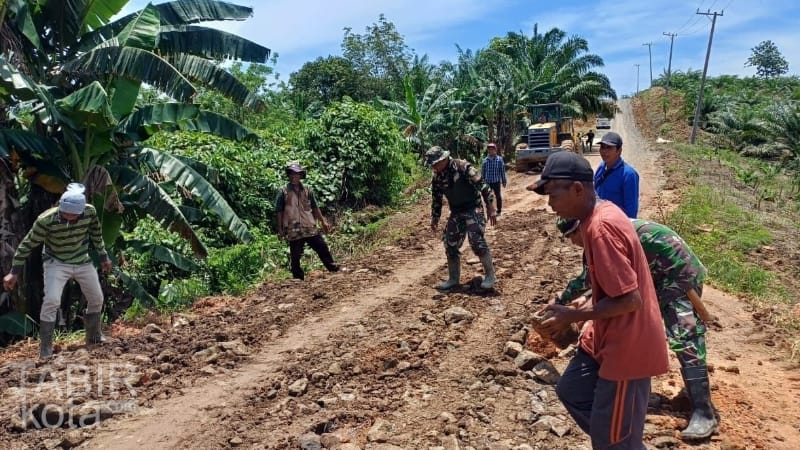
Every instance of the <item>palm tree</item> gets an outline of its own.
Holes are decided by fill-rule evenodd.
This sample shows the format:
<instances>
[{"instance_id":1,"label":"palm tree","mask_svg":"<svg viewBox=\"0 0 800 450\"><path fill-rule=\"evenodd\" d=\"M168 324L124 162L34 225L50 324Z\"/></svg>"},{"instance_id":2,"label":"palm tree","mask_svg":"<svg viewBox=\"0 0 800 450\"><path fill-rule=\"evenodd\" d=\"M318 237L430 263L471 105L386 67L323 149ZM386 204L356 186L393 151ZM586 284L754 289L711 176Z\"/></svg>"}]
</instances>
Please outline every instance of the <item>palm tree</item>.
<instances>
[{"instance_id":1,"label":"palm tree","mask_svg":"<svg viewBox=\"0 0 800 450\"><path fill-rule=\"evenodd\" d=\"M264 106L260 99L216 62L225 59L264 63L271 50L232 34L194 24L207 21L244 20L252 15L252 9L215 0L179 0L152 6L110 22L129 0L92 1L88 0L50 1L17 0L8 2L2 33L13 36L17 53L0 56L0 91L6 107L6 129L0 129L0 158L13 169L19 168L32 192L60 193L67 181L84 181L101 214L106 242L113 247L117 242L123 220L134 220L146 213L190 241L196 256L205 256L206 250L188 219L160 183L170 181L201 200L204 207L218 215L233 234L242 241L250 238L249 231L220 194L185 159L173 157L166 151L147 147L143 142L155 131L176 129L204 131L235 140L254 139L253 133L224 116L198 108L192 103L200 85L215 90L236 102L256 110ZM154 103L136 104L144 84L159 90L166 99Z\"/></svg>"}]
</instances>

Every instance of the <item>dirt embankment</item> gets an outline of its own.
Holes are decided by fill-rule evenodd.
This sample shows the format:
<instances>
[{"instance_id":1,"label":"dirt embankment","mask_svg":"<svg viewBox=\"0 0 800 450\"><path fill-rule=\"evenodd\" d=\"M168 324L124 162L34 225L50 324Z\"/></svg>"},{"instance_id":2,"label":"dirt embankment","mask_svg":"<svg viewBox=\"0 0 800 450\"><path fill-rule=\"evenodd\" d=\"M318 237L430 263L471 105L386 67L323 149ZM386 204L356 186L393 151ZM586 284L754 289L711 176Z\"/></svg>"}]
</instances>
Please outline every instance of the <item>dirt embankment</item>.
<instances>
[{"instance_id":1,"label":"dirt embankment","mask_svg":"<svg viewBox=\"0 0 800 450\"><path fill-rule=\"evenodd\" d=\"M523 189L537 177L512 173L502 219L487 233L500 280L495 292L476 289L480 266L465 246L461 289L443 295L431 287L446 275L443 247L439 239L428 231L428 204L396 219L395 225L418 230L364 258L344 262L349 270L335 274L313 273L306 282L288 281L265 285L246 297L205 299L187 314L142 330L114 327L114 344L100 348L63 348L52 361L32 364L35 343L17 347L17 356L6 358L0 367L1 448L230 448L295 448L390 449L425 449L439 446L449 449L589 449L589 441L568 417L554 394L553 383L569 359L549 344L533 339L531 352L516 358L530 313L556 294L579 269L580 253L557 236L553 217L542 198ZM725 449L789 449L799 442L796 385L756 339L760 336L738 301L713 291L705 297L726 328L710 337L709 352L716 369L712 377L714 396L724 421L721 434L695 448ZM675 361L671 372L655 381L646 430L648 446L663 448L690 448L677 439L677 430L685 424L688 411ZM655 152L643 153L648 143L634 134L631 116L617 117L615 125L625 124L625 142L642 144L625 148L627 158L642 168L643 180L657 192L662 183ZM51 424L60 416L85 424L95 416L104 419L100 425L79 428L35 429L17 419L22 405L40 422L49 410ZM659 211L650 194L642 200L648 214Z\"/></svg>"}]
</instances>

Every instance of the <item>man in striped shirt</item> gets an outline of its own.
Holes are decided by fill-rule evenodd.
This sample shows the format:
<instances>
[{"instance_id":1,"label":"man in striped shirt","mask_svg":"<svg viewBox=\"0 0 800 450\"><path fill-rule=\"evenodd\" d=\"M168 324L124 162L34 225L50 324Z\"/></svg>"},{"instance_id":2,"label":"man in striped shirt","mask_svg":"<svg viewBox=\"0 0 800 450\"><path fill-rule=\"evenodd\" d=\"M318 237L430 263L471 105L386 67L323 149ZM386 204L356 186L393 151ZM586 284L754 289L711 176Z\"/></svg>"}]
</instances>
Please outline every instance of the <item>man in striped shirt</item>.
<instances>
[{"instance_id":1,"label":"man in striped shirt","mask_svg":"<svg viewBox=\"0 0 800 450\"><path fill-rule=\"evenodd\" d=\"M497 216L501 216L502 208L501 185L505 189L507 182L505 168L505 164L503 158L497 154L497 149L495 143L488 143L487 148L488 156L484 158L482 165L482 176L484 183L488 184L492 189L496 198Z\"/></svg>"},{"instance_id":2,"label":"man in striped shirt","mask_svg":"<svg viewBox=\"0 0 800 450\"><path fill-rule=\"evenodd\" d=\"M86 204L83 184L71 183L61 198L58 206L43 212L36 220L31 229L20 244L13 259L11 271L4 278L4 286L8 291L16 286L18 274L22 271L26 259L36 247L43 245L44 287L44 297L40 314L40 358L44 359L52 355L52 342L57 312L60 305L63 288L70 279L74 279L78 282L87 301L87 307L84 318L87 344L101 343L103 339L100 329L100 325L103 296L97 272L89 255L89 247L90 241L100 257L103 271L108 273L111 269L111 262L105 250L100 224L94 206Z\"/></svg>"}]
</instances>

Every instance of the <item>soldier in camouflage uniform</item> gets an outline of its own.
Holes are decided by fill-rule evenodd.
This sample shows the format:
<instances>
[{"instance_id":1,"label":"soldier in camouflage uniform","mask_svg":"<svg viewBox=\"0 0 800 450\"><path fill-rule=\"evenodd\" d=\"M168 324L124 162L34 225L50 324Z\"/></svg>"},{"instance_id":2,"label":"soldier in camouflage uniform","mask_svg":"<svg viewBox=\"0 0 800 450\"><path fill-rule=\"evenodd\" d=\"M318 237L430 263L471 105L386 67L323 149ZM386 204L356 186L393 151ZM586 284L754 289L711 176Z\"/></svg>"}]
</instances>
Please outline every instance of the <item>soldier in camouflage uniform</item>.
<instances>
[{"instance_id":1,"label":"soldier in camouflage uniform","mask_svg":"<svg viewBox=\"0 0 800 450\"><path fill-rule=\"evenodd\" d=\"M693 413L688 426L681 434L684 439L705 439L712 435L718 424L715 409L711 401L706 359L705 335L707 327L694 309L686 293L692 289L702 295L702 285L706 275L706 269L683 239L672 230L664 225L640 219L632 219L632 223L637 232L647 257L668 339L669 346L679 359L687 393L692 401ZM567 304L578 298L591 287L585 263L581 275L570 281L556 303ZM579 221L559 219L557 223L560 232L578 246L583 246Z\"/></svg>"},{"instance_id":2,"label":"soldier in camouflage uniform","mask_svg":"<svg viewBox=\"0 0 800 450\"><path fill-rule=\"evenodd\" d=\"M484 236L485 220L481 196L486 205L486 213L492 226L496 225L496 216L492 191L490 187L483 182L479 171L466 161L449 157L449 152L435 146L429 149L425 156L425 165L433 170L432 192L431 229L436 232L441 214L443 197L447 198L450 211L443 238L447 255L449 279L436 287L441 290L448 290L458 285L460 276L460 248L466 236L474 253L479 257L483 267L485 275L480 288L489 289L494 286L496 279L490 250Z\"/></svg>"}]
</instances>

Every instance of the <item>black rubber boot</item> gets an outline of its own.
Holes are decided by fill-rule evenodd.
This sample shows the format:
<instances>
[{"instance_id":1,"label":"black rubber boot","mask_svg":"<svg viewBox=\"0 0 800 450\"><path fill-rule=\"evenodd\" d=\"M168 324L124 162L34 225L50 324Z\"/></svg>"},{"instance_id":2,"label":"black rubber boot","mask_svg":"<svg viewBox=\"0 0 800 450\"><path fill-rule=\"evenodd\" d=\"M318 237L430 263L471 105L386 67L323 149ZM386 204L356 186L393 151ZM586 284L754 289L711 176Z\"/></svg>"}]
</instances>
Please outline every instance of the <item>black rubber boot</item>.
<instances>
[{"instance_id":1,"label":"black rubber boot","mask_svg":"<svg viewBox=\"0 0 800 450\"><path fill-rule=\"evenodd\" d=\"M84 317L84 325L86 334L85 343L88 345L105 343L106 340L101 331L101 313L86 313Z\"/></svg>"},{"instance_id":2,"label":"black rubber boot","mask_svg":"<svg viewBox=\"0 0 800 450\"><path fill-rule=\"evenodd\" d=\"M481 289L492 289L496 282L495 270L493 264L491 253L487 251L484 255L479 258L481 262L484 270L484 278L480 285Z\"/></svg>"},{"instance_id":3,"label":"black rubber boot","mask_svg":"<svg viewBox=\"0 0 800 450\"><path fill-rule=\"evenodd\" d=\"M436 286L437 290L447 291L459 285L460 283L460 259L459 255L454 257L448 257L447 261L448 269L448 280Z\"/></svg>"},{"instance_id":4,"label":"black rubber boot","mask_svg":"<svg viewBox=\"0 0 800 450\"><path fill-rule=\"evenodd\" d=\"M49 322L41 321L39 325L40 327L40 359L45 359L52 356L52 345L55 326L55 322Z\"/></svg>"},{"instance_id":5,"label":"black rubber boot","mask_svg":"<svg viewBox=\"0 0 800 450\"><path fill-rule=\"evenodd\" d=\"M717 429L718 425L718 421L715 408L711 402L709 378L706 366L695 366L681 369L687 392L691 401L693 411L687 428L680 433L683 440L700 440L709 438Z\"/></svg>"}]
</instances>

